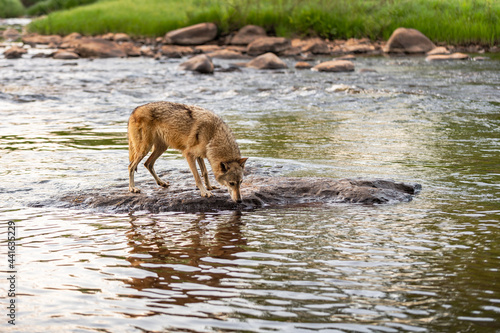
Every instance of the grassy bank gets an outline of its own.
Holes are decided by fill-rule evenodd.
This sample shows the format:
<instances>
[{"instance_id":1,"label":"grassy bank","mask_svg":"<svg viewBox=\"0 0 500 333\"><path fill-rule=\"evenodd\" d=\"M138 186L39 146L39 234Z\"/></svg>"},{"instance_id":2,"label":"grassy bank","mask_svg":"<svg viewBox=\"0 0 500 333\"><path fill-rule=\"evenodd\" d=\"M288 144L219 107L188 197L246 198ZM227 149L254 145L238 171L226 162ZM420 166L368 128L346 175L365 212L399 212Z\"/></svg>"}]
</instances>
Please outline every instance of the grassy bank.
<instances>
[{"instance_id":1,"label":"grassy bank","mask_svg":"<svg viewBox=\"0 0 500 333\"><path fill-rule=\"evenodd\" d=\"M124 32L137 36L162 36L168 31L199 22L210 21L218 25L222 34L235 30L247 24L256 24L262 26L271 33L282 36L302 36L313 35L333 39L337 38L366 37L373 39L387 39L397 27L409 27L418 29L434 41L455 44L481 43L482 44L500 44L500 1L490 0L298 0L143 0L102 0L93 4L51 14L32 23L28 29L45 34L68 34L75 31L90 35L102 34L109 32Z\"/></svg>"}]
</instances>

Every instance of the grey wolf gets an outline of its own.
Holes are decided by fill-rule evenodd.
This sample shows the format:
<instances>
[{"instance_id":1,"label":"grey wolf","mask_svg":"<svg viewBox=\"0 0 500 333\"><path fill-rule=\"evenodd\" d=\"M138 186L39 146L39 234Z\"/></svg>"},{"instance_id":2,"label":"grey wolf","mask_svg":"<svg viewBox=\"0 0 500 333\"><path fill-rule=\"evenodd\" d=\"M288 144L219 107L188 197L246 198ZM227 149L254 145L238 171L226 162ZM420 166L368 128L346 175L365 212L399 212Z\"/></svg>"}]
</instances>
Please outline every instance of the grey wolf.
<instances>
[{"instance_id":1,"label":"grey wolf","mask_svg":"<svg viewBox=\"0 0 500 333\"><path fill-rule=\"evenodd\" d=\"M214 196L210 190L218 188L210 184L204 158L208 160L217 182L228 188L232 201L241 202L240 186L243 179L244 166L247 158L242 158L236 141L229 127L218 115L201 107L169 102L153 102L135 108L130 117L128 123L129 161L129 192L140 193L139 189L135 187L134 174L140 161L152 150L151 156L145 161L145 166L153 176L159 186L168 187L169 183L160 179L153 168L156 160L170 147L181 151L187 161L195 180L196 185L203 197L209 197ZM204 180L204 186L197 169L196 162L197 162Z\"/></svg>"}]
</instances>

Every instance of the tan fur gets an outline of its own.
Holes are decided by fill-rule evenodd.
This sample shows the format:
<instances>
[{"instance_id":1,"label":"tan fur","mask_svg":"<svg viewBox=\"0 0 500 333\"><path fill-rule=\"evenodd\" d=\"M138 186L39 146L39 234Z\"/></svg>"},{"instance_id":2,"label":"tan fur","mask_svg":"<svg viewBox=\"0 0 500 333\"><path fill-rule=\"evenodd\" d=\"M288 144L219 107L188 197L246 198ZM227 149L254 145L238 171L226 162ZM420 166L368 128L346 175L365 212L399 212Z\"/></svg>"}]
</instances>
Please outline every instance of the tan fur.
<instances>
[{"instance_id":1,"label":"tan fur","mask_svg":"<svg viewBox=\"0 0 500 333\"><path fill-rule=\"evenodd\" d=\"M204 159L208 159L216 179L221 185L228 187L232 199L237 202L241 202L240 186L243 178L243 169L247 158L242 158L237 144L231 131L221 118L212 112L196 106L167 102L155 102L137 107L132 113L129 119L128 126L129 156L129 192L140 193L139 189L135 187L134 174L140 161L152 150L150 157L145 161L145 166L153 176L158 185L165 187L170 185L158 177L153 167L156 160L170 147L181 151L188 163L202 196L207 197L213 196L210 190L217 188L210 185ZM197 161L206 186L202 182L196 166Z\"/></svg>"}]
</instances>

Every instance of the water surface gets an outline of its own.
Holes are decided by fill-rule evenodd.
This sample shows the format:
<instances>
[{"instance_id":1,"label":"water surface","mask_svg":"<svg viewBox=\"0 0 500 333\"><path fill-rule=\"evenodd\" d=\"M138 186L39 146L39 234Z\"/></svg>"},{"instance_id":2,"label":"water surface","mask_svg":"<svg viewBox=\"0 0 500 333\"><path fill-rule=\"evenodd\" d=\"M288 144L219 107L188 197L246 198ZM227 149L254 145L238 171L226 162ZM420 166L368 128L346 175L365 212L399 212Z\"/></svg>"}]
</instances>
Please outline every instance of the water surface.
<instances>
[{"instance_id":1,"label":"water surface","mask_svg":"<svg viewBox=\"0 0 500 333\"><path fill-rule=\"evenodd\" d=\"M7 222L15 221L17 229L17 324L14 330L3 318L2 331L31 332L176 332L266 331L297 332L494 332L500 330L500 254L499 245L500 187L500 60L494 58L484 61L429 63L422 58L358 58L355 73L336 74L294 70L291 59L289 70L221 72L206 77L178 70L181 60L119 59L60 61L49 59L0 60L0 213L1 235L0 257L2 276L7 275ZM382 206L349 205L289 207L251 211L202 214L133 212L122 214L56 208L59 197L65 193L111 187L127 182L126 121L134 107L158 99L199 105L220 113L234 131L244 156L250 157L249 165L272 169L283 175L335 177L375 177L422 183L423 191L410 203ZM157 163L158 172L168 179L169 172L186 172L187 164L176 151L168 151ZM0 284L0 303L7 304L7 284ZM150 179L149 173L139 170L137 184ZM54 204L37 209L33 205L41 201ZM215 61L222 69L230 67L229 61ZM156 189L144 189L153 195Z\"/></svg>"}]
</instances>

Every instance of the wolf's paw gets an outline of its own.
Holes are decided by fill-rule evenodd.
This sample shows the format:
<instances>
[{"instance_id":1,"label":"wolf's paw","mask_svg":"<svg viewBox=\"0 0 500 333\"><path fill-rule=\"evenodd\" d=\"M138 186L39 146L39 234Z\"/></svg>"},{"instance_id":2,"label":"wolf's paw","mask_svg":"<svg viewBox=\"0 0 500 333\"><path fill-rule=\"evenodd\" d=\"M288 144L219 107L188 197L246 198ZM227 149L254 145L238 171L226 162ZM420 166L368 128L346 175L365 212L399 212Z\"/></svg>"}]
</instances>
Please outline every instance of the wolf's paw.
<instances>
[{"instance_id":1,"label":"wolf's paw","mask_svg":"<svg viewBox=\"0 0 500 333\"><path fill-rule=\"evenodd\" d=\"M140 189L139 189L135 187L129 187L129 191L132 193L139 193L141 192Z\"/></svg>"},{"instance_id":2,"label":"wolf's paw","mask_svg":"<svg viewBox=\"0 0 500 333\"><path fill-rule=\"evenodd\" d=\"M158 184L158 185L162 187L166 187L165 188L170 186L170 183L168 182L161 181L156 183Z\"/></svg>"},{"instance_id":3,"label":"wolf's paw","mask_svg":"<svg viewBox=\"0 0 500 333\"><path fill-rule=\"evenodd\" d=\"M203 191L202 193L201 191L201 196L204 197L208 197L206 198L212 197L213 197L213 196L212 192L208 191Z\"/></svg>"},{"instance_id":4,"label":"wolf's paw","mask_svg":"<svg viewBox=\"0 0 500 333\"><path fill-rule=\"evenodd\" d=\"M219 187L211 185L212 186L208 186L207 189L208 190L220 189L219 188Z\"/></svg>"}]
</instances>

